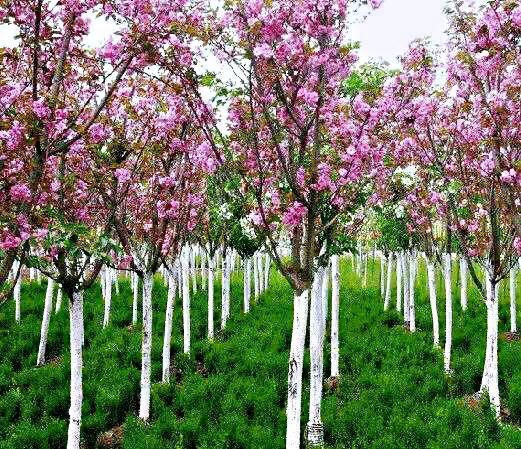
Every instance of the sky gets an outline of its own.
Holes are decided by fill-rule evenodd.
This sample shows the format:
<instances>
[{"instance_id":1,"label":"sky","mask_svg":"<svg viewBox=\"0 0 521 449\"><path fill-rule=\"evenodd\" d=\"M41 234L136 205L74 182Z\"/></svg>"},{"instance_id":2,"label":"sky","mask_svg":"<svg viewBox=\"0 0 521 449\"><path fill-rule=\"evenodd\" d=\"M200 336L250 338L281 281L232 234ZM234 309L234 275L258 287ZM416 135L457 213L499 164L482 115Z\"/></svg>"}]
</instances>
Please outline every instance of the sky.
<instances>
[{"instance_id":1,"label":"sky","mask_svg":"<svg viewBox=\"0 0 521 449\"><path fill-rule=\"evenodd\" d=\"M379 9L371 11L364 21L351 25L349 34L350 38L361 43L359 54L362 62L366 62L370 60L379 61L386 61L393 67L398 66L397 57L405 53L410 42L418 38L429 38L433 44L444 44L444 34L447 24L443 11L447 0L384 0ZM89 43L95 46L106 41L115 28L114 24L100 20L92 21ZM13 38L16 29L0 24L0 46L12 46L15 42Z\"/></svg>"},{"instance_id":2,"label":"sky","mask_svg":"<svg viewBox=\"0 0 521 449\"><path fill-rule=\"evenodd\" d=\"M444 11L446 0L384 0L380 8L371 12L363 22L353 24L350 29L350 38L356 41L360 41L360 47L359 54L361 62L374 61L387 61L393 68L398 66L398 57L406 52L410 42L419 38L428 38L434 45L443 45L445 41L445 31L448 25Z\"/></svg>"}]
</instances>

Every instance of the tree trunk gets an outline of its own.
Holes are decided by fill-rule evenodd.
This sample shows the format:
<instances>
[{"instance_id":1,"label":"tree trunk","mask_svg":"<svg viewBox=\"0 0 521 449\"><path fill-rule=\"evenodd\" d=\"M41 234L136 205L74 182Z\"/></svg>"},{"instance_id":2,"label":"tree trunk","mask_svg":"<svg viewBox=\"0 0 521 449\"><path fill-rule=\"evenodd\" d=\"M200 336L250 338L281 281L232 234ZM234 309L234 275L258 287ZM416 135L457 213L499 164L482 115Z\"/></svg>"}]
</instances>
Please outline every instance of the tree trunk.
<instances>
[{"instance_id":1,"label":"tree trunk","mask_svg":"<svg viewBox=\"0 0 521 449\"><path fill-rule=\"evenodd\" d=\"M71 377L70 386L70 398L69 421L67 445L67 449L80 449L80 443L81 410L82 404L82 343L84 331L83 330L83 293L81 292L73 292L70 304L70 348L71 366L70 373Z\"/></svg>"},{"instance_id":2,"label":"tree trunk","mask_svg":"<svg viewBox=\"0 0 521 449\"><path fill-rule=\"evenodd\" d=\"M480 390L480 394L487 392L489 396L490 402L496 413L496 416L499 416L500 410L500 399L498 379L498 302L495 293L497 286L492 283L490 272L491 268L486 268L486 291L487 321L487 332L486 353L482 380Z\"/></svg>"},{"instance_id":3,"label":"tree trunk","mask_svg":"<svg viewBox=\"0 0 521 449\"><path fill-rule=\"evenodd\" d=\"M61 285L58 285L56 302L55 309L55 313L58 313L61 309L62 303L63 293Z\"/></svg>"},{"instance_id":4,"label":"tree trunk","mask_svg":"<svg viewBox=\"0 0 521 449\"><path fill-rule=\"evenodd\" d=\"M409 279L409 275L408 256L407 251L404 251L401 256L402 269L403 289L403 303L404 323L406 328L409 329L410 323L410 299L409 288L410 284Z\"/></svg>"},{"instance_id":5,"label":"tree trunk","mask_svg":"<svg viewBox=\"0 0 521 449\"><path fill-rule=\"evenodd\" d=\"M510 330L513 334L517 332L517 326L516 313L517 315L516 306L516 267L511 267L509 275L509 282L510 304Z\"/></svg>"},{"instance_id":6,"label":"tree trunk","mask_svg":"<svg viewBox=\"0 0 521 449\"><path fill-rule=\"evenodd\" d=\"M300 294L294 293L294 302L293 323L289 363L288 378L287 419L286 444L286 449L296 449L300 447L300 429L301 407L302 379L304 352L309 304L309 291L307 290Z\"/></svg>"},{"instance_id":7,"label":"tree trunk","mask_svg":"<svg viewBox=\"0 0 521 449\"><path fill-rule=\"evenodd\" d=\"M384 298L385 294L385 263L386 261L385 256L382 251L380 258L380 262L381 260L380 267L380 293L382 298Z\"/></svg>"},{"instance_id":8,"label":"tree trunk","mask_svg":"<svg viewBox=\"0 0 521 449\"><path fill-rule=\"evenodd\" d=\"M396 309L399 313L400 312L402 308L402 271L401 252L396 253L396 272L397 284L396 305Z\"/></svg>"},{"instance_id":9,"label":"tree trunk","mask_svg":"<svg viewBox=\"0 0 521 449\"><path fill-rule=\"evenodd\" d=\"M152 272L145 272L143 278L142 313L143 326L142 345L142 353L141 386L140 405L139 416L143 421L148 421L149 417L150 403L151 374L151 360L152 338L152 298L153 276Z\"/></svg>"},{"instance_id":10,"label":"tree trunk","mask_svg":"<svg viewBox=\"0 0 521 449\"><path fill-rule=\"evenodd\" d=\"M103 328L107 328L110 318L111 305L112 291L112 273L110 268L106 267L104 274L103 282L105 286L104 291L104 309Z\"/></svg>"},{"instance_id":11,"label":"tree trunk","mask_svg":"<svg viewBox=\"0 0 521 449\"><path fill-rule=\"evenodd\" d=\"M321 406L323 379L323 355L324 333L323 298L324 294L323 281L327 270L320 266L315 277L312 292L310 310L310 388L309 419L307 425L307 442L309 447L323 446L324 438L323 424L321 418Z\"/></svg>"},{"instance_id":12,"label":"tree trunk","mask_svg":"<svg viewBox=\"0 0 521 449\"><path fill-rule=\"evenodd\" d=\"M340 283L339 260L338 254L331 257L331 271L332 293L331 318L331 377L339 377L339 289Z\"/></svg>"},{"instance_id":13,"label":"tree trunk","mask_svg":"<svg viewBox=\"0 0 521 449\"><path fill-rule=\"evenodd\" d=\"M387 275L386 284L385 295L384 310L388 310L389 306L390 306L391 294L392 271L393 267L393 253L389 253L387 265Z\"/></svg>"},{"instance_id":14,"label":"tree trunk","mask_svg":"<svg viewBox=\"0 0 521 449\"><path fill-rule=\"evenodd\" d=\"M230 288L229 283L230 278L231 262L231 251L227 249L224 253L222 259L222 271L221 275L222 280L221 287L221 329L224 329L229 315Z\"/></svg>"},{"instance_id":15,"label":"tree trunk","mask_svg":"<svg viewBox=\"0 0 521 449\"><path fill-rule=\"evenodd\" d=\"M467 310L467 284L468 286L467 277L467 261L464 256L460 256L460 279L461 283L460 296L460 302L462 310L465 311Z\"/></svg>"},{"instance_id":16,"label":"tree trunk","mask_svg":"<svg viewBox=\"0 0 521 449\"><path fill-rule=\"evenodd\" d=\"M192 247L190 252L191 258L190 268L192 280L192 293L195 295L197 291L197 276L196 257L196 246Z\"/></svg>"},{"instance_id":17,"label":"tree trunk","mask_svg":"<svg viewBox=\"0 0 521 449\"><path fill-rule=\"evenodd\" d=\"M451 264L451 253L444 253L444 278L445 290L446 312L445 340L444 359L444 368L446 373L450 373L451 370L450 365L451 354L452 336L452 307Z\"/></svg>"},{"instance_id":18,"label":"tree trunk","mask_svg":"<svg viewBox=\"0 0 521 449\"><path fill-rule=\"evenodd\" d=\"M201 264L201 286L203 291L206 290L207 286L207 269L206 254L204 250L200 250Z\"/></svg>"},{"instance_id":19,"label":"tree trunk","mask_svg":"<svg viewBox=\"0 0 521 449\"><path fill-rule=\"evenodd\" d=\"M184 253L181 257L182 271L182 280L183 302L183 348L185 354L190 354L190 339L191 335L190 328L190 301L189 278L189 249L185 249Z\"/></svg>"},{"instance_id":20,"label":"tree trunk","mask_svg":"<svg viewBox=\"0 0 521 449\"><path fill-rule=\"evenodd\" d=\"M209 255L207 260L208 266L208 339L212 340L214 336L214 258Z\"/></svg>"},{"instance_id":21,"label":"tree trunk","mask_svg":"<svg viewBox=\"0 0 521 449\"><path fill-rule=\"evenodd\" d=\"M176 279L175 277L176 271L175 267L171 274L167 269L168 283L168 288L167 301L165 315L165 321L164 336L162 356L162 383L169 383L170 371L170 354L171 346L172 324L173 313L176 291Z\"/></svg>"},{"instance_id":22,"label":"tree trunk","mask_svg":"<svg viewBox=\"0 0 521 449\"><path fill-rule=\"evenodd\" d=\"M52 308L52 304L54 285L54 280L48 277L48 280L45 298L43 315L42 320L41 329L41 333L38 352L36 366L42 366L45 362L45 355L49 325Z\"/></svg>"},{"instance_id":23,"label":"tree trunk","mask_svg":"<svg viewBox=\"0 0 521 449\"><path fill-rule=\"evenodd\" d=\"M269 281L270 268L271 264L271 259L269 254L266 254L265 261L264 280L264 291L268 289Z\"/></svg>"},{"instance_id":24,"label":"tree trunk","mask_svg":"<svg viewBox=\"0 0 521 449\"><path fill-rule=\"evenodd\" d=\"M259 272L259 266L258 253L253 254L254 275L254 297L256 302L257 302L260 294L260 288L259 281L260 277Z\"/></svg>"},{"instance_id":25,"label":"tree trunk","mask_svg":"<svg viewBox=\"0 0 521 449\"><path fill-rule=\"evenodd\" d=\"M435 278L435 270L434 263L427 259L427 264L428 286L430 302L432 318L433 326L433 343L435 347L439 348L440 344L439 339L439 321L437 307L436 289Z\"/></svg>"},{"instance_id":26,"label":"tree trunk","mask_svg":"<svg viewBox=\"0 0 521 449\"><path fill-rule=\"evenodd\" d=\"M411 332L416 332L415 309L415 287L416 265L416 258L414 250L412 250L409 255L409 306L410 310L409 315L409 328Z\"/></svg>"},{"instance_id":27,"label":"tree trunk","mask_svg":"<svg viewBox=\"0 0 521 449\"><path fill-rule=\"evenodd\" d=\"M251 284L251 258L244 258L244 278L243 293L244 309L244 313L248 313L250 309Z\"/></svg>"},{"instance_id":28,"label":"tree trunk","mask_svg":"<svg viewBox=\"0 0 521 449\"><path fill-rule=\"evenodd\" d=\"M137 323L138 305L139 283L139 278L137 274L136 273L132 273L132 280L131 280L133 287L133 294L132 315L132 325L135 325Z\"/></svg>"},{"instance_id":29,"label":"tree trunk","mask_svg":"<svg viewBox=\"0 0 521 449\"><path fill-rule=\"evenodd\" d=\"M21 285L21 275L19 275L14 286L13 293L13 297L15 304L15 321L19 324L21 317L20 307ZM14 280L18 271L20 263L18 260L15 260L12 265L10 272L9 270L8 280L11 281L11 276L13 280Z\"/></svg>"}]
</instances>

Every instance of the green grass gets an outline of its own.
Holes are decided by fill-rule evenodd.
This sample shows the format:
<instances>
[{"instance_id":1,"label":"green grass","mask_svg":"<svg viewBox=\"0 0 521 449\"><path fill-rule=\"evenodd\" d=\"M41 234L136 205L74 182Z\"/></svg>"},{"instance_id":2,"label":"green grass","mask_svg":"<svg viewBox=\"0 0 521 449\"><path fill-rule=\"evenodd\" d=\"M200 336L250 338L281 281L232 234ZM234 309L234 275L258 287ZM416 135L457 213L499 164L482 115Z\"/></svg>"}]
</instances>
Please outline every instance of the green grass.
<instances>
[{"instance_id":1,"label":"green grass","mask_svg":"<svg viewBox=\"0 0 521 449\"><path fill-rule=\"evenodd\" d=\"M102 330L103 306L98 286L85 295L84 393L82 435L85 447L94 448L100 433L124 423L124 448L194 448L209 449L240 448L263 449L284 448L287 362L291 333L292 306L290 289L280 276L274 275L269 289L247 315L242 314L242 277L236 273L232 280L231 319L225 331L218 333L213 344L206 341L206 294L198 293L192 300L192 350L190 359L182 354L182 330L181 301L176 299L172 343L173 376L170 385L160 384L162 339L166 290L161 281L156 279L153 296L154 310L152 364L153 381L150 424L143 424L136 418L139 398L141 336L139 327L131 328L131 294L128 282L122 281L120 295L113 294L113 311L109 328ZM423 263L420 267L416 293L418 332L414 335L405 332L395 311L384 313L379 293L379 275L377 265L369 266L369 287L362 290L360 281L344 263L342 275L340 331L340 362L341 380L337 391L324 391L323 410L327 447L332 448L484 448L521 448L521 433L515 425L499 425L486 407L471 410L461 398L478 390L484 357L485 308L469 282L469 310L461 314L456 280L454 286L454 308L453 377L444 376L441 353L432 348L431 322ZM69 400L68 312L65 301L62 311L51 318L47 354L52 363L40 368L35 367L45 286L34 283L22 286L22 323L14 323L14 308L12 302L0 308L0 449L65 448ZM500 385L503 403L510 409L514 423L521 421L521 342L500 342ZM508 292L501 292L500 331L508 330ZM309 361L306 357L302 428L307 420L307 410ZM437 279L441 334L443 342L444 298L441 279ZM216 325L220 319L220 284L216 284ZM329 372L329 343L325 343L325 378Z\"/></svg>"}]
</instances>

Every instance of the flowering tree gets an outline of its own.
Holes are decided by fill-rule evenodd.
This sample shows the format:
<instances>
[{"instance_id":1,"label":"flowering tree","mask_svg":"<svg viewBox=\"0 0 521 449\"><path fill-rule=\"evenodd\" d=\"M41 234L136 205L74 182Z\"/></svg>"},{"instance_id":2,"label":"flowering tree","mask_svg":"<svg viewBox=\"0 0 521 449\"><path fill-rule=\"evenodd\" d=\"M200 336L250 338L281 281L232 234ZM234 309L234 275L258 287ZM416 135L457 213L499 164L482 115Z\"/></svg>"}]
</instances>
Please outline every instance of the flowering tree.
<instances>
[{"instance_id":1,"label":"flowering tree","mask_svg":"<svg viewBox=\"0 0 521 449\"><path fill-rule=\"evenodd\" d=\"M443 212L447 226L447 250L445 270L450 270L451 237L457 241L466 260L472 278L485 299L487 307L487 345L484 371L480 393L487 392L498 414L500 405L497 364L497 297L495 293L499 281L508 275L517 258L520 245L518 174L515 166L520 139L518 123L521 111L519 101L521 83L519 70L520 52L518 42L521 26L521 10L517 2L492 2L479 14L456 8L452 18L450 47L446 83L440 86L435 83L433 60L422 46L413 46L405 62L405 73L397 77L390 89L396 88L397 102L406 100L395 116L403 132L397 148L409 154L409 160L419 167L423 186L436 186L429 195L412 193L408 200L417 213L416 223L428 220L417 205L418 199L430 208ZM480 263L485 269L485 289L472 263ZM446 336L445 359L450 361L450 334ZM446 296L450 299L450 289L446 288ZM453 308L448 301L446 310Z\"/></svg>"}]
</instances>

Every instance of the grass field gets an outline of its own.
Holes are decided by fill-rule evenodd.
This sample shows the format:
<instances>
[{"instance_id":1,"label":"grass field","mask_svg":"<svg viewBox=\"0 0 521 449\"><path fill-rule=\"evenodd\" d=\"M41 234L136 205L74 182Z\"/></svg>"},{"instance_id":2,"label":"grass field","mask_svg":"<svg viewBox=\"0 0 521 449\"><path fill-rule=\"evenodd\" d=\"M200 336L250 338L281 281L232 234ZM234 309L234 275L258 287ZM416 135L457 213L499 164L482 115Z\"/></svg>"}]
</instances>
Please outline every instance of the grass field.
<instances>
[{"instance_id":1,"label":"grass field","mask_svg":"<svg viewBox=\"0 0 521 449\"><path fill-rule=\"evenodd\" d=\"M120 294L113 293L113 311L109 328L102 330L103 305L99 286L86 293L85 302L84 392L82 434L85 448L121 446L128 449L191 448L211 449L238 448L264 449L284 447L287 364L292 318L291 290L281 277L273 274L269 289L247 315L242 314L242 275L234 274L232 281L232 310L227 329L217 335L213 343L206 342L206 295L200 291L192 300L192 351L190 359L182 354L181 300L176 299L172 343L172 380L170 385L160 384L162 339L166 290L159 278L155 281L153 297L154 305L151 422L143 425L136 417L139 397L141 334L140 327L130 328L132 295L127 281L122 280ZM490 411L481 405L470 408L463 399L479 388L484 357L485 335L485 307L472 287L469 291L469 310L463 315L460 309L455 273L453 362L454 374L448 379L443 372L442 354L432 348L431 321L427 295L424 265L420 265L416 293L418 333L406 333L395 310L384 313L379 293L379 274L377 265L369 266L369 287L364 289L348 263L343 263L341 286L340 331L340 382L336 390L324 389L323 410L327 448L428 448L433 449L498 448L521 448L521 432L516 425L521 422L521 342L500 341L500 385L503 403L510 412L509 424L498 424ZM61 448L66 446L69 398L68 313L66 305L51 320L47 353L48 365L35 369L45 286L34 283L22 287L22 323L14 323L14 305L10 303L0 307L0 449ZM508 330L509 323L507 291L501 291L500 331ZM444 302L442 283L438 278L438 298L442 342L443 338ZM220 316L220 284L216 283L216 324ZM304 390L302 428L307 420L307 391ZM326 343L325 378L329 372L329 347ZM308 359L304 369L306 387L309 369Z\"/></svg>"}]
</instances>

